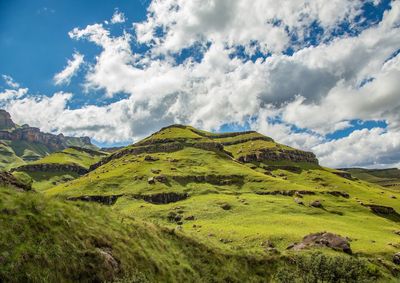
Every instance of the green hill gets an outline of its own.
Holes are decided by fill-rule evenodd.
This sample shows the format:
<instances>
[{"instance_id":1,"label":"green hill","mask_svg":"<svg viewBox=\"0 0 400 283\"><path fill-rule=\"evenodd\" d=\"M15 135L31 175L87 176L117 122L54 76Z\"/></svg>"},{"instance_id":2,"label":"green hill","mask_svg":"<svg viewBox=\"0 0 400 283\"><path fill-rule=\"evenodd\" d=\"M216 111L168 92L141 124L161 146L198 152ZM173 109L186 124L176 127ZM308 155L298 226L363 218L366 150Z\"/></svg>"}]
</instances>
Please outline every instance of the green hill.
<instances>
[{"instance_id":1,"label":"green hill","mask_svg":"<svg viewBox=\"0 0 400 283\"><path fill-rule=\"evenodd\" d=\"M381 186L393 189L400 190L400 170L396 168L378 169L351 168L344 168L343 170L349 172L353 176L361 180L377 184Z\"/></svg>"},{"instance_id":2,"label":"green hill","mask_svg":"<svg viewBox=\"0 0 400 283\"><path fill-rule=\"evenodd\" d=\"M13 169L13 175L26 182L31 182L34 189L39 191L47 189L52 187L59 183L70 181L88 172L89 167L109 154L103 152L84 148L72 147L59 152L50 153L50 154L38 160L24 164Z\"/></svg>"},{"instance_id":3,"label":"green hill","mask_svg":"<svg viewBox=\"0 0 400 283\"><path fill-rule=\"evenodd\" d=\"M394 232L399 231L400 194L395 190L354 179L347 172L321 167L313 154L281 145L269 138L255 132L215 134L180 125L174 125L162 129L144 140L113 153L92 166L89 173L79 178L46 190L46 196L56 196L72 200L92 201L111 205L113 211L147 220L161 227L179 230L186 236L206 246L239 256L245 254L261 257L275 253L285 256L292 253L286 249L301 241L304 236L314 233L326 231L345 237L349 240L354 257L367 259L380 266L385 274L398 274L399 269L392 261L393 256L400 248L400 236ZM323 248L324 254L330 254L330 249ZM266 248L265 242L274 247Z\"/></svg>"}]
</instances>

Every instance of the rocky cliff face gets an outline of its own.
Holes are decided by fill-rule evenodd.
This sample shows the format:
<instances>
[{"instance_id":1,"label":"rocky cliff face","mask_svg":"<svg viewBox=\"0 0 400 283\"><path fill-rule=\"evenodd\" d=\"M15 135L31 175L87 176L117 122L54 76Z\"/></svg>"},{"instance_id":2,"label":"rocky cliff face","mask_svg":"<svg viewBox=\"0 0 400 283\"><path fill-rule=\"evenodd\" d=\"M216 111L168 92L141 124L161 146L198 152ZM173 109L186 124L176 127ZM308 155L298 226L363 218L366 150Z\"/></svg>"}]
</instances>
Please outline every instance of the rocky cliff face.
<instances>
[{"instance_id":1,"label":"rocky cliff face","mask_svg":"<svg viewBox=\"0 0 400 283\"><path fill-rule=\"evenodd\" d=\"M311 152L307 152L298 150L284 150L282 149L278 151L266 149L264 149L259 152L254 154L245 155L238 158L238 161L246 163L249 162L275 161L285 160L296 162L304 162L318 164L318 160L315 155Z\"/></svg>"},{"instance_id":2,"label":"rocky cliff face","mask_svg":"<svg viewBox=\"0 0 400 283\"><path fill-rule=\"evenodd\" d=\"M0 130L7 129L11 129L15 127L16 126L12 120L10 115L7 111L0 109Z\"/></svg>"},{"instance_id":3,"label":"rocky cliff face","mask_svg":"<svg viewBox=\"0 0 400 283\"><path fill-rule=\"evenodd\" d=\"M77 138L73 137L66 137L62 134L56 135L41 132L39 128L31 127L27 125L23 125L22 127L17 126L12 120L10 114L4 110L0 110L0 140L23 141L39 143L43 144L48 147L51 151L55 151L62 150L68 147L72 144L77 142L84 145L92 146L91 142L89 137L81 137Z\"/></svg>"}]
</instances>

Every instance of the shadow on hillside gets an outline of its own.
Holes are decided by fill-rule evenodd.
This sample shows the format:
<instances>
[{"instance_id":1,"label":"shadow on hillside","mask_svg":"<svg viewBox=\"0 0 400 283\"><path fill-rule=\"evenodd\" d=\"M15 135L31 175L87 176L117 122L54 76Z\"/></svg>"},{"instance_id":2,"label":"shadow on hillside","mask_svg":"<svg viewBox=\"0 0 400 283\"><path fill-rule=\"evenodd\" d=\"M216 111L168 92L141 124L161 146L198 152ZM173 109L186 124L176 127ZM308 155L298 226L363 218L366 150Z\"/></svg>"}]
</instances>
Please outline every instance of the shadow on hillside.
<instances>
[{"instance_id":1,"label":"shadow on hillside","mask_svg":"<svg viewBox=\"0 0 400 283\"><path fill-rule=\"evenodd\" d=\"M396 213L389 214L385 214L373 212L371 212L377 216L388 219L389 220L395 222L400 222L400 214Z\"/></svg>"}]
</instances>

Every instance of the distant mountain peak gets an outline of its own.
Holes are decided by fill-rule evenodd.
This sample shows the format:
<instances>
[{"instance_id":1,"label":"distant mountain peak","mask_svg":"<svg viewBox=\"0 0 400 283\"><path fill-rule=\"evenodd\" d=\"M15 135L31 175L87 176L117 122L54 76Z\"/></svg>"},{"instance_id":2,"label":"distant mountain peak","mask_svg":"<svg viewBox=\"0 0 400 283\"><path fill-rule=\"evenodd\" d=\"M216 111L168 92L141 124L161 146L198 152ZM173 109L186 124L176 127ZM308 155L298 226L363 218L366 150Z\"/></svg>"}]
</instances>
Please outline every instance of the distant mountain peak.
<instances>
[{"instance_id":1,"label":"distant mountain peak","mask_svg":"<svg viewBox=\"0 0 400 283\"><path fill-rule=\"evenodd\" d=\"M27 124L20 126L14 123L10 114L5 110L0 109L0 141L3 148L2 150L7 152L9 156L6 161L0 163L0 168L9 168L15 165L20 165L26 162L36 160L56 151L60 151L69 147L74 146L91 149L97 149L97 147L92 144L89 137L73 137L65 136L61 133L57 135L43 132L38 127L32 127Z\"/></svg>"},{"instance_id":2,"label":"distant mountain peak","mask_svg":"<svg viewBox=\"0 0 400 283\"><path fill-rule=\"evenodd\" d=\"M0 109L0 130L7 130L12 129L16 127L16 125L11 118L11 115L6 110Z\"/></svg>"}]
</instances>

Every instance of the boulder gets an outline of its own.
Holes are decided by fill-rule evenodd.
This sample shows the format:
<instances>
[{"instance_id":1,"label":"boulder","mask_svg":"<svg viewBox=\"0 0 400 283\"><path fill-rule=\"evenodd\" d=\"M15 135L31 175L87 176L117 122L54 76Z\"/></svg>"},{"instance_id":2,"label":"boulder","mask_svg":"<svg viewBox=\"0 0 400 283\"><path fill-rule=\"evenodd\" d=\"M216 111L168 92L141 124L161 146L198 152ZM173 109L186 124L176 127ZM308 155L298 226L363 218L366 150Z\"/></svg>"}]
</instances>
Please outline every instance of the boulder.
<instances>
[{"instance_id":1,"label":"boulder","mask_svg":"<svg viewBox=\"0 0 400 283\"><path fill-rule=\"evenodd\" d=\"M312 202L311 201L310 206L317 208L323 208L323 207L322 203L318 200L316 200Z\"/></svg>"},{"instance_id":2,"label":"boulder","mask_svg":"<svg viewBox=\"0 0 400 283\"><path fill-rule=\"evenodd\" d=\"M167 219L171 222L180 222L182 218L182 216L174 212L169 212L168 216L167 214Z\"/></svg>"},{"instance_id":3,"label":"boulder","mask_svg":"<svg viewBox=\"0 0 400 283\"><path fill-rule=\"evenodd\" d=\"M347 193L342 191L327 191L326 193L337 197L341 197L340 196L345 198L349 198L351 196Z\"/></svg>"},{"instance_id":4,"label":"boulder","mask_svg":"<svg viewBox=\"0 0 400 283\"><path fill-rule=\"evenodd\" d=\"M321 232L317 233L313 233L308 235L303 238L302 242L290 245L287 249L290 249L298 251L301 250L314 247L327 247L331 248L335 250L342 251L348 254L352 254L352 251L350 247L349 239L340 236L329 232Z\"/></svg>"},{"instance_id":5,"label":"boulder","mask_svg":"<svg viewBox=\"0 0 400 283\"><path fill-rule=\"evenodd\" d=\"M156 181L162 183L166 183L168 180L166 176L164 175L157 175L159 176L155 176L154 179Z\"/></svg>"},{"instance_id":6,"label":"boulder","mask_svg":"<svg viewBox=\"0 0 400 283\"><path fill-rule=\"evenodd\" d=\"M153 177L149 177L148 179L148 183L151 184L155 184L155 178Z\"/></svg>"},{"instance_id":7,"label":"boulder","mask_svg":"<svg viewBox=\"0 0 400 283\"><path fill-rule=\"evenodd\" d=\"M112 254L111 249L107 248L98 248L97 251L102 259L103 259L103 265L105 269L109 274L109 277L113 279L120 270L119 264Z\"/></svg>"},{"instance_id":8,"label":"boulder","mask_svg":"<svg viewBox=\"0 0 400 283\"><path fill-rule=\"evenodd\" d=\"M226 203L222 204L219 206L224 210L230 210L232 207L230 204Z\"/></svg>"},{"instance_id":9,"label":"boulder","mask_svg":"<svg viewBox=\"0 0 400 283\"><path fill-rule=\"evenodd\" d=\"M149 155L146 155L144 159L146 161L152 162L153 161L157 161L160 159Z\"/></svg>"},{"instance_id":10,"label":"boulder","mask_svg":"<svg viewBox=\"0 0 400 283\"><path fill-rule=\"evenodd\" d=\"M295 196L294 200L297 204L302 205L304 205L304 203L300 198L296 197Z\"/></svg>"},{"instance_id":11,"label":"boulder","mask_svg":"<svg viewBox=\"0 0 400 283\"><path fill-rule=\"evenodd\" d=\"M392 258L393 263L397 264L395 265L400 265L400 252L396 252L398 253L394 254L393 259Z\"/></svg>"}]
</instances>

